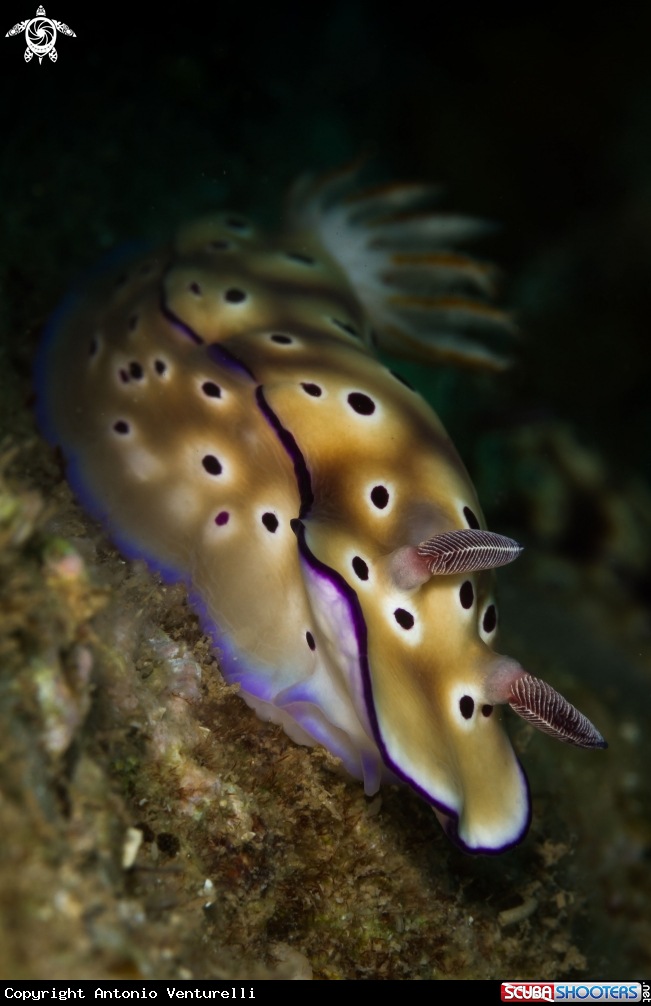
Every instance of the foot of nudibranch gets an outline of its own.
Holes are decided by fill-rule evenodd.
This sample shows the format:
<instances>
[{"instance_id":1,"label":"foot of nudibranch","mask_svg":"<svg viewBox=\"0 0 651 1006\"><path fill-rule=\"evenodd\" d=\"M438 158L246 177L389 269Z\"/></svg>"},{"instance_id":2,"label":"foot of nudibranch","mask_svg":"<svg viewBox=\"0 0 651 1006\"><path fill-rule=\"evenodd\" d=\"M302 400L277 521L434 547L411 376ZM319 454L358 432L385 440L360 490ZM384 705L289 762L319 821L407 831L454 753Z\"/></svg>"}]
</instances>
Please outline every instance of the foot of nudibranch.
<instances>
[{"instance_id":1,"label":"foot of nudibranch","mask_svg":"<svg viewBox=\"0 0 651 1006\"><path fill-rule=\"evenodd\" d=\"M449 834L453 818L447 814L433 806L432 809L443 830L446 835Z\"/></svg>"}]
</instances>

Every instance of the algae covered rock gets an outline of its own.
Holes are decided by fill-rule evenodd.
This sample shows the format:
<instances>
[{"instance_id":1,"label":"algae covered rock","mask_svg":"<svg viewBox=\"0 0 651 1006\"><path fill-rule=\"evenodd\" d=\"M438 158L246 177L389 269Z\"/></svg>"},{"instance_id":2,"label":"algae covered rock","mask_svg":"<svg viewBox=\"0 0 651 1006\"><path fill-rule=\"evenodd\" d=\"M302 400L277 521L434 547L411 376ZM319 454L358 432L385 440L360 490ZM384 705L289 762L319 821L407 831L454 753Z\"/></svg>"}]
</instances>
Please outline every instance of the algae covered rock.
<instances>
[{"instance_id":1,"label":"algae covered rock","mask_svg":"<svg viewBox=\"0 0 651 1006\"><path fill-rule=\"evenodd\" d=\"M424 980L570 974L584 967L584 956L573 938L584 899L572 854L578 842L535 784L550 768L544 738L531 738L525 725L513 738L525 758L535 749L533 833L523 848L498 860L469 858L448 845L427 807L405 790L390 786L370 801L326 751L295 746L275 725L261 723L219 675L218 662L180 586L164 585L141 564L124 562L101 530L78 509L47 454L32 446L31 470L48 489L51 505L13 479L3 482L2 623L2 838L0 915L6 977L222 977L279 980Z\"/></svg>"}]
</instances>

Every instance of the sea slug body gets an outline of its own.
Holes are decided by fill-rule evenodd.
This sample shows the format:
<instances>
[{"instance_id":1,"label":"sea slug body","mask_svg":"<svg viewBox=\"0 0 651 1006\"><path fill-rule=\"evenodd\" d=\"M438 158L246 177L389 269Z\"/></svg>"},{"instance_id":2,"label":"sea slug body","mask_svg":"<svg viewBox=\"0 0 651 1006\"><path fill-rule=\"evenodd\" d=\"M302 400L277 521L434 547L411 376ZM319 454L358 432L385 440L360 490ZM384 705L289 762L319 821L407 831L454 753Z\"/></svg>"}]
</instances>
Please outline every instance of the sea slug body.
<instances>
[{"instance_id":1,"label":"sea slug body","mask_svg":"<svg viewBox=\"0 0 651 1006\"><path fill-rule=\"evenodd\" d=\"M539 728L567 742L595 748L606 744L593 726L554 690L493 649L498 622L493 569L518 557L517 543L488 531L469 477L437 416L405 380L377 361L372 347L426 362L444 360L500 369L506 362L485 344L485 332L509 332L510 320L486 302L493 289L490 269L456 251L456 244L483 229L477 221L432 212L433 191L426 186L390 186L355 194L355 176L344 171L324 181L303 181L294 189L285 232L267 238L239 215L220 214L184 227L173 244L97 274L52 320L36 369L41 428L66 454L70 481L87 508L105 521L125 554L143 557L166 577L185 580L214 640L223 673L258 715L279 724L297 743L326 745L372 795L385 778L405 780L433 806L451 838L469 852L498 853L522 840L530 819L529 787L494 707L505 702Z\"/></svg>"}]
</instances>

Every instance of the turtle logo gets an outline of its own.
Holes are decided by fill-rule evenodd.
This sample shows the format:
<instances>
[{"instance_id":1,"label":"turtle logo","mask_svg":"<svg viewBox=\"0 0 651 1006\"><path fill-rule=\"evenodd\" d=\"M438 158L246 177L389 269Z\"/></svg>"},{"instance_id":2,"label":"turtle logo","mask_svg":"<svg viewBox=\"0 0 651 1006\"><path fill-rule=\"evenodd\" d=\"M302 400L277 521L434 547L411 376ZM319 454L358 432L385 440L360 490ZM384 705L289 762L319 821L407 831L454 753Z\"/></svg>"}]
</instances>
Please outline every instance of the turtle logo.
<instances>
[{"instance_id":1,"label":"turtle logo","mask_svg":"<svg viewBox=\"0 0 651 1006\"><path fill-rule=\"evenodd\" d=\"M5 37L17 35L24 31L27 44L27 48L24 54L25 61L28 62L37 54L40 64L44 55L49 55L50 60L56 62L58 55L55 46L57 31L69 36L76 37L75 33L64 23L46 17L43 6L39 6L33 19L24 21L17 24L7 33Z\"/></svg>"}]
</instances>

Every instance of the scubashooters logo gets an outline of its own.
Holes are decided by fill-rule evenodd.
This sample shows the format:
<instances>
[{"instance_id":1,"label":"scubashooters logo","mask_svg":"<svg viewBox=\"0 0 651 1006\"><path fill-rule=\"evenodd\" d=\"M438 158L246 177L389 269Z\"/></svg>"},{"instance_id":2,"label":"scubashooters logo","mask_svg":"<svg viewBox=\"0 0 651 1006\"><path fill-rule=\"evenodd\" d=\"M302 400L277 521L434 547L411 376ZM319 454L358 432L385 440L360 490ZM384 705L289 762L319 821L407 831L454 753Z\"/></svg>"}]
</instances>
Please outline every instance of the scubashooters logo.
<instances>
[{"instance_id":1,"label":"scubashooters logo","mask_svg":"<svg viewBox=\"0 0 651 1006\"><path fill-rule=\"evenodd\" d=\"M39 5L35 17L29 20L18 23L6 33L6 37L18 35L24 31L27 45L24 55L25 61L28 62L37 54L40 63L47 54L52 62L56 62L58 55L55 46L57 31L65 35L76 37L75 33L64 23L46 17L44 8Z\"/></svg>"},{"instance_id":2,"label":"scubashooters logo","mask_svg":"<svg viewBox=\"0 0 651 1006\"><path fill-rule=\"evenodd\" d=\"M163 997L163 989L156 990L151 987L152 981L134 987L108 988L96 985L92 980L82 980L81 984L83 988L58 987L33 989L4 985L4 999L30 1000L57 999L61 1000L76 999L142 999ZM169 999L181 998L186 999L217 999L221 998L246 999L256 998L253 987L238 987L228 986L224 983L211 980L208 988L203 984L201 988L188 988L185 979L181 988L174 985L166 985L164 990ZM159 987L164 984L157 981ZM4 983L0 982L0 991Z\"/></svg>"},{"instance_id":3,"label":"scubashooters logo","mask_svg":"<svg viewBox=\"0 0 651 1006\"><path fill-rule=\"evenodd\" d=\"M537 1002L561 1002L572 1003L576 1006L577 1001L592 1003L600 1001L638 1001L642 999L642 985L647 983L633 982L537 982L501 982L501 1000L508 1002L524 1001Z\"/></svg>"}]
</instances>

